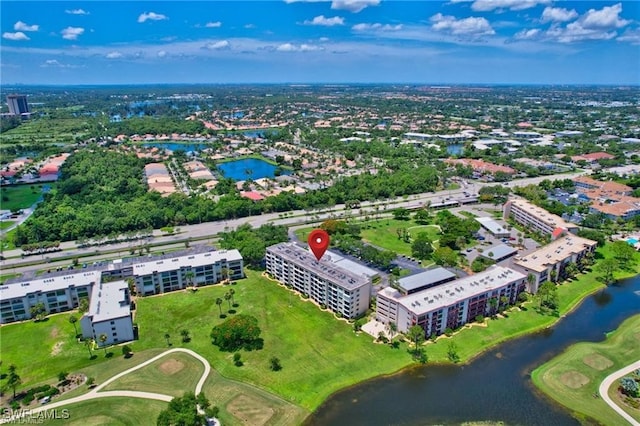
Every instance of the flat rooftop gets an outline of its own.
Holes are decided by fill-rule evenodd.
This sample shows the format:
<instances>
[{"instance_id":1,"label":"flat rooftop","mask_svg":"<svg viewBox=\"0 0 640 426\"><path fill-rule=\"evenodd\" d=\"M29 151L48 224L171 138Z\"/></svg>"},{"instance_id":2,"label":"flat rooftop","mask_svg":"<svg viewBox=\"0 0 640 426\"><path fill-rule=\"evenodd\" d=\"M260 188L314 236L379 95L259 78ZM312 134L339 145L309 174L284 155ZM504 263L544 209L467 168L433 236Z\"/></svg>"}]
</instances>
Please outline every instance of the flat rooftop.
<instances>
[{"instance_id":1,"label":"flat rooftop","mask_svg":"<svg viewBox=\"0 0 640 426\"><path fill-rule=\"evenodd\" d=\"M482 227L486 228L490 233L494 234L504 234L509 232L505 227L491 217L476 217L475 220L480 223Z\"/></svg>"},{"instance_id":2,"label":"flat rooftop","mask_svg":"<svg viewBox=\"0 0 640 426\"><path fill-rule=\"evenodd\" d=\"M487 248L483 250L482 256L494 260L509 256L514 255L519 251L513 247L506 244L501 243Z\"/></svg>"},{"instance_id":3,"label":"flat rooftop","mask_svg":"<svg viewBox=\"0 0 640 426\"><path fill-rule=\"evenodd\" d=\"M366 285L370 284L370 279L356 274L333 263L329 259L323 258L319 261L307 250L292 242L284 242L268 247L267 251L283 258L295 264L300 265L315 274L329 281L337 284L348 290L353 290Z\"/></svg>"},{"instance_id":4,"label":"flat rooftop","mask_svg":"<svg viewBox=\"0 0 640 426\"><path fill-rule=\"evenodd\" d=\"M420 315L452 305L461 301L490 291L501 287L518 280L525 279L525 275L510 268L494 265L485 271L415 293L405 296L392 289L386 288L382 290L386 296L394 299L416 315Z\"/></svg>"},{"instance_id":5,"label":"flat rooftop","mask_svg":"<svg viewBox=\"0 0 640 426\"><path fill-rule=\"evenodd\" d=\"M104 321L125 317L130 315L130 308L129 301L125 299L125 295L128 290L128 284L124 281L112 281L114 282L101 283L94 287L91 296L88 315L92 317L94 323Z\"/></svg>"},{"instance_id":6,"label":"flat rooftop","mask_svg":"<svg viewBox=\"0 0 640 426\"><path fill-rule=\"evenodd\" d=\"M522 210L537 218L541 221L556 228L572 229L578 227L574 224L572 224L565 221L560 217L554 214L550 213L544 209L533 204L523 199L515 198L508 201L514 206L518 207Z\"/></svg>"},{"instance_id":7,"label":"flat rooftop","mask_svg":"<svg viewBox=\"0 0 640 426\"><path fill-rule=\"evenodd\" d=\"M184 267L194 267L212 264L221 260L232 261L242 260L242 257L238 250L234 249L230 250L222 250L199 253L194 253L186 255L160 259L154 259L133 265L133 275L148 275L157 272L162 272L174 270Z\"/></svg>"},{"instance_id":8,"label":"flat rooftop","mask_svg":"<svg viewBox=\"0 0 640 426\"><path fill-rule=\"evenodd\" d=\"M32 279L17 278L10 283L6 283L0 287L0 300L3 300L23 297L28 294L39 292L45 293L47 292L66 289L71 286L80 287L91 285L93 283L99 283L101 279L101 271L97 270L89 271L85 270L79 271L61 271L53 275L45 274Z\"/></svg>"},{"instance_id":9,"label":"flat rooftop","mask_svg":"<svg viewBox=\"0 0 640 426\"><path fill-rule=\"evenodd\" d=\"M341 267L352 272L357 275L361 275L366 277L370 279L379 275L379 272L374 269L370 268L355 261L345 257L333 251L329 250L324 254L326 258L336 265Z\"/></svg>"},{"instance_id":10,"label":"flat rooftop","mask_svg":"<svg viewBox=\"0 0 640 426\"><path fill-rule=\"evenodd\" d=\"M444 281L448 281L456 278L455 274L442 267L439 267L401 278L398 281L399 286L407 292L424 287L430 287Z\"/></svg>"},{"instance_id":11,"label":"flat rooftop","mask_svg":"<svg viewBox=\"0 0 640 426\"><path fill-rule=\"evenodd\" d=\"M585 248L597 245L597 242L571 234L567 234L534 252L529 254L514 262L514 264L524 268L538 272L546 270L549 265L554 265L572 255L582 252Z\"/></svg>"}]
</instances>

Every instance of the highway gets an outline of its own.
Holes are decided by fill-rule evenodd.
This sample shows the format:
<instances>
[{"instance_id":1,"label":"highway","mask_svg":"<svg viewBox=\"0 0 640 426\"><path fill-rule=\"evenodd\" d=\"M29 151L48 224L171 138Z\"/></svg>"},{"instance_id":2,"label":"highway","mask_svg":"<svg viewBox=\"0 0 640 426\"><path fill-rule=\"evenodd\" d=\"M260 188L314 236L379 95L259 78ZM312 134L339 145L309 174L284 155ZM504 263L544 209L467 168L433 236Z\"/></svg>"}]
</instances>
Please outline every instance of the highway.
<instances>
[{"instance_id":1,"label":"highway","mask_svg":"<svg viewBox=\"0 0 640 426\"><path fill-rule=\"evenodd\" d=\"M5 260L0 261L0 266L3 273L19 273L34 269L34 263L40 262L38 269L43 269L42 265L54 269L59 266L66 266L70 264L69 257L81 257L80 263L91 262L105 258L103 252L111 252L115 257L128 254L130 248L150 243L157 247L167 245L174 248L176 244L183 244L187 240L192 241L215 237L218 233L228 231L246 223L256 228L267 223L287 226L317 223L330 218L338 218L345 214L345 204L340 204L324 209L288 211L286 218L283 213L270 213L236 219L181 226L179 234L167 235L159 230L154 230L152 240L146 241L119 243L81 248L73 241L61 242L62 251L21 258L22 250L18 249L4 251ZM401 207L413 210L424 205L428 200L432 205L445 201L450 197L452 201L465 197L464 192L475 194L484 186L501 185L500 183L470 182L464 188L423 193L386 200L381 200L370 202L362 202L360 208L351 210L351 216L376 215L376 206L380 216L389 215L393 209ZM580 173L560 174L515 180L507 183L510 188L532 184L538 184L541 180L570 179L586 173Z\"/></svg>"}]
</instances>

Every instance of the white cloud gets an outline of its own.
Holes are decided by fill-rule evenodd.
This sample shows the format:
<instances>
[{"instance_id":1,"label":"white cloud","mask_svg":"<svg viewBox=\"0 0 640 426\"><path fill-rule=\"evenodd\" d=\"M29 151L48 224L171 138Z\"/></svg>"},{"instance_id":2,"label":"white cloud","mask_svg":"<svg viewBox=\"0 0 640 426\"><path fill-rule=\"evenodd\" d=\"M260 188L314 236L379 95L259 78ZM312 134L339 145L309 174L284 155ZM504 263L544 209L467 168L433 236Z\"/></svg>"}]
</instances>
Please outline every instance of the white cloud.
<instances>
[{"instance_id":1,"label":"white cloud","mask_svg":"<svg viewBox=\"0 0 640 426\"><path fill-rule=\"evenodd\" d=\"M481 11L486 12L498 9L499 10L507 9L517 11L532 8L540 4L550 4L552 0L452 0L453 3L469 2L473 2L471 8L475 11Z\"/></svg>"},{"instance_id":2,"label":"white cloud","mask_svg":"<svg viewBox=\"0 0 640 426\"><path fill-rule=\"evenodd\" d=\"M55 59L47 59L49 60L45 60L45 62L40 65L40 67L45 68L79 68L79 66L77 65L61 63L61 62Z\"/></svg>"},{"instance_id":3,"label":"white cloud","mask_svg":"<svg viewBox=\"0 0 640 426\"><path fill-rule=\"evenodd\" d=\"M285 43L276 47L275 51L284 52L306 52L324 50L324 48L320 46L305 44L296 45L291 43Z\"/></svg>"},{"instance_id":4,"label":"white cloud","mask_svg":"<svg viewBox=\"0 0 640 426\"><path fill-rule=\"evenodd\" d=\"M539 29L530 29L526 30L523 30L515 34L515 39L520 40L529 40L538 38L541 34L543 32Z\"/></svg>"},{"instance_id":5,"label":"white cloud","mask_svg":"<svg viewBox=\"0 0 640 426\"><path fill-rule=\"evenodd\" d=\"M85 29L81 27L73 27L69 26L61 31L62 37L67 40L75 40L81 35L84 33Z\"/></svg>"},{"instance_id":6,"label":"white cloud","mask_svg":"<svg viewBox=\"0 0 640 426\"><path fill-rule=\"evenodd\" d=\"M623 34L615 39L618 41L625 42L629 42L632 44L640 44L640 28L636 28L635 30L628 30Z\"/></svg>"},{"instance_id":7,"label":"white cloud","mask_svg":"<svg viewBox=\"0 0 640 426\"><path fill-rule=\"evenodd\" d=\"M226 49L230 48L230 43L226 40L222 40L220 41L207 43L204 47L207 49L212 50L219 50Z\"/></svg>"},{"instance_id":8,"label":"white cloud","mask_svg":"<svg viewBox=\"0 0 640 426\"><path fill-rule=\"evenodd\" d=\"M206 28L218 28L222 26L222 23L219 21L215 21L217 22L207 22L205 25Z\"/></svg>"},{"instance_id":9,"label":"white cloud","mask_svg":"<svg viewBox=\"0 0 640 426\"><path fill-rule=\"evenodd\" d=\"M380 0L334 0L331 5L331 9L338 10L345 10L349 11L353 13L357 13L370 6L377 6L380 2Z\"/></svg>"},{"instance_id":10,"label":"white cloud","mask_svg":"<svg viewBox=\"0 0 640 426\"><path fill-rule=\"evenodd\" d=\"M576 18L578 14L574 9L570 10L562 8L546 7L542 14L542 22L564 22L569 21Z\"/></svg>"},{"instance_id":11,"label":"white cloud","mask_svg":"<svg viewBox=\"0 0 640 426\"><path fill-rule=\"evenodd\" d=\"M14 33L8 32L3 33L2 37L9 40L18 41L30 40L30 38L24 33L19 31Z\"/></svg>"},{"instance_id":12,"label":"white cloud","mask_svg":"<svg viewBox=\"0 0 640 426\"><path fill-rule=\"evenodd\" d=\"M315 16L311 21L305 19L304 24L306 25L327 26L344 25L344 18L336 16L335 17L327 18L323 15Z\"/></svg>"},{"instance_id":13,"label":"white cloud","mask_svg":"<svg viewBox=\"0 0 640 426\"><path fill-rule=\"evenodd\" d=\"M29 25L21 21L17 21L14 25L14 30L19 31L24 31L31 32L38 31L39 29L39 25Z\"/></svg>"},{"instance_id":14,"label":"white cloud","mask_svg":"<svg viewBox=\"0 0 640 426\"><path fill-rule=\"evenodd\" d=\"M82 9L73 9L69 10L65 10L65 13L75 15L89 15L89 12L86 11Z\"/></svg>"},{"instance_id":15,"label":"white cloud","mask_svg":"<svg viewBox=\"0 0 640 426\"><path fill-rule=\"evenodd\" d=\"M253 29L257 27L253 24L249 23L250 24L245 24L244 27L246 29Z\"/></svg>"},{"instance_id":16,"label":"white cloud","mask_svg":"<svg viewBox=\"0 0 640 426\"><path fill-rule=\"evenodd\" d=\"M168 17L162 14L160 14L153 12L148 12L150 13L145 12L145 13L140 14L137 20L138 23L143 23L149 20L155 21L164 20L168 19Z\"/></svg>"},{"instance_id":17,"label":"white cloud","mask_svg":"<svg viewBox=\"0 0 640 426\"><path fill-rule=\"evenodd\" d=\"M120 52L116 51L112 51L112 52L107 53L105 57L108 59L118 59L123 57L123 54Z\"/></svg>"},{"instance_id":18,"label":"white cloud","mask_svg":"<svg viewBox=\"0 0 640 426\"><path fill-rule=\"evenodd\" d=\"M445 16L439 13L430 18L433 30L447 32L454 35L476 36L491 35L495 34L495 32L488 21L484 18L480 17L472 17L457 19L452 16Z\"/></svg>"},{"instance_id":19,"label":"white cloud","mask_svg":"<svg viewBox=\"0 0 640 426\"><path fill-rule=\"evenodd\" d=\"M295 51L296 49L296 48L293 44L289 43L285 43L280 45L275 49L278 51L284 52Z\"/></svg>"},{"instance_id":20,"label":"white cloud","mask_svg":"<svg viewBox=\"0 0 640 426\"><path fill-rule=\"evenodd\" d=\"M631 22L627 20L621 19L619 15L622 11L622 7L621 2L612 6L606 6L599 10L591 9L579 20L583 28L596 29L605 29L620 28L625 26Z\"/></svg>"},{"instance_id":21,"label":"white cloud","mask_svg":"<svg viewBox=\"0 0 640 426\"><path fill-rule=\"evenodd\" d=\"M158 50L157 55L158 57L162 58L167 56L167 52L163 50L159 51Z\"/></svg>"},{"instance_id":22,"label":"white cloud","mask_svg":"<svg viewBox=\"0 0 640 426\"><path fill-rule=\"evenodd\" d=\"M360 23L352 26L352 30L357 31L398 31L404 28L402 24L393 25L389 24L373 23L374 24L368 23Z\"/></svg>"}]
</instances>

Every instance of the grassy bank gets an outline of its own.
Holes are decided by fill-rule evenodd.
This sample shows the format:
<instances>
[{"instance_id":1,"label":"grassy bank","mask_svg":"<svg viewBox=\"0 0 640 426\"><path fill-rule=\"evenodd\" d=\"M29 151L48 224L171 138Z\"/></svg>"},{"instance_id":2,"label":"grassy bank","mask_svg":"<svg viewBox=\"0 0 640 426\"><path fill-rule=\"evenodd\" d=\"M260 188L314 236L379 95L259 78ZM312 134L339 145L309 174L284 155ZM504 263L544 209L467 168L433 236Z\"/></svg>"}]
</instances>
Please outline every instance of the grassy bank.
<instances>
[{"instance_id":1,"label":"grassy bank","mask_svg":"<svg viewBox=\"0 0 640 426\"><path fill-rule=\"evenodd\" d=\"M575 416L580 418L590 417L605 425L614 425L625 424L624 420L607 405L602 399L594 397L598 392L598 388L605 377L634 361L640 359L640 314L625 320L616 331L610 334L604 342L592 343L579 343L571 346L564 352L533 371L532 376L533 383L548 396L573 411ZM640 410L633 410L628 407L627 411L640 421ZM617 389L618 381L612 386Z\"/></svg>"}]
</instances>

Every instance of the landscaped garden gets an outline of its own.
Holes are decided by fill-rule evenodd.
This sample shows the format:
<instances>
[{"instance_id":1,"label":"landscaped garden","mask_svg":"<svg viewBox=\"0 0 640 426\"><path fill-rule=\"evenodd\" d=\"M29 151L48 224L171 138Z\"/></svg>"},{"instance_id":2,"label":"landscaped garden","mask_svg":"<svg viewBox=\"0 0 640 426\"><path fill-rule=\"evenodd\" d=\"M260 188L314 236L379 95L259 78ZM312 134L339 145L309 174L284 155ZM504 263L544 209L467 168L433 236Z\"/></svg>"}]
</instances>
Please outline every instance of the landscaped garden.
<instances>
[{"instance_id":1,"label":"landscaped garden","mask_svg":"<svg viewBox=\"0 0 640 426\"><path fill-rule=\"evenodd\" d=\"M579 418L587 416L607 425L623 424L624 420L598 396L598 389L602 381L610 374L640 359L640 314L624 321L617 330L609 334L604 342L592 343L579 343L570 347L564 352L533 371L532 378L535 385L551 398L573 411ZM614 402L640 422L640 409L628 405L620 391L621 381L616 379L609 392Z\"/></svg>"}]
</instances>

